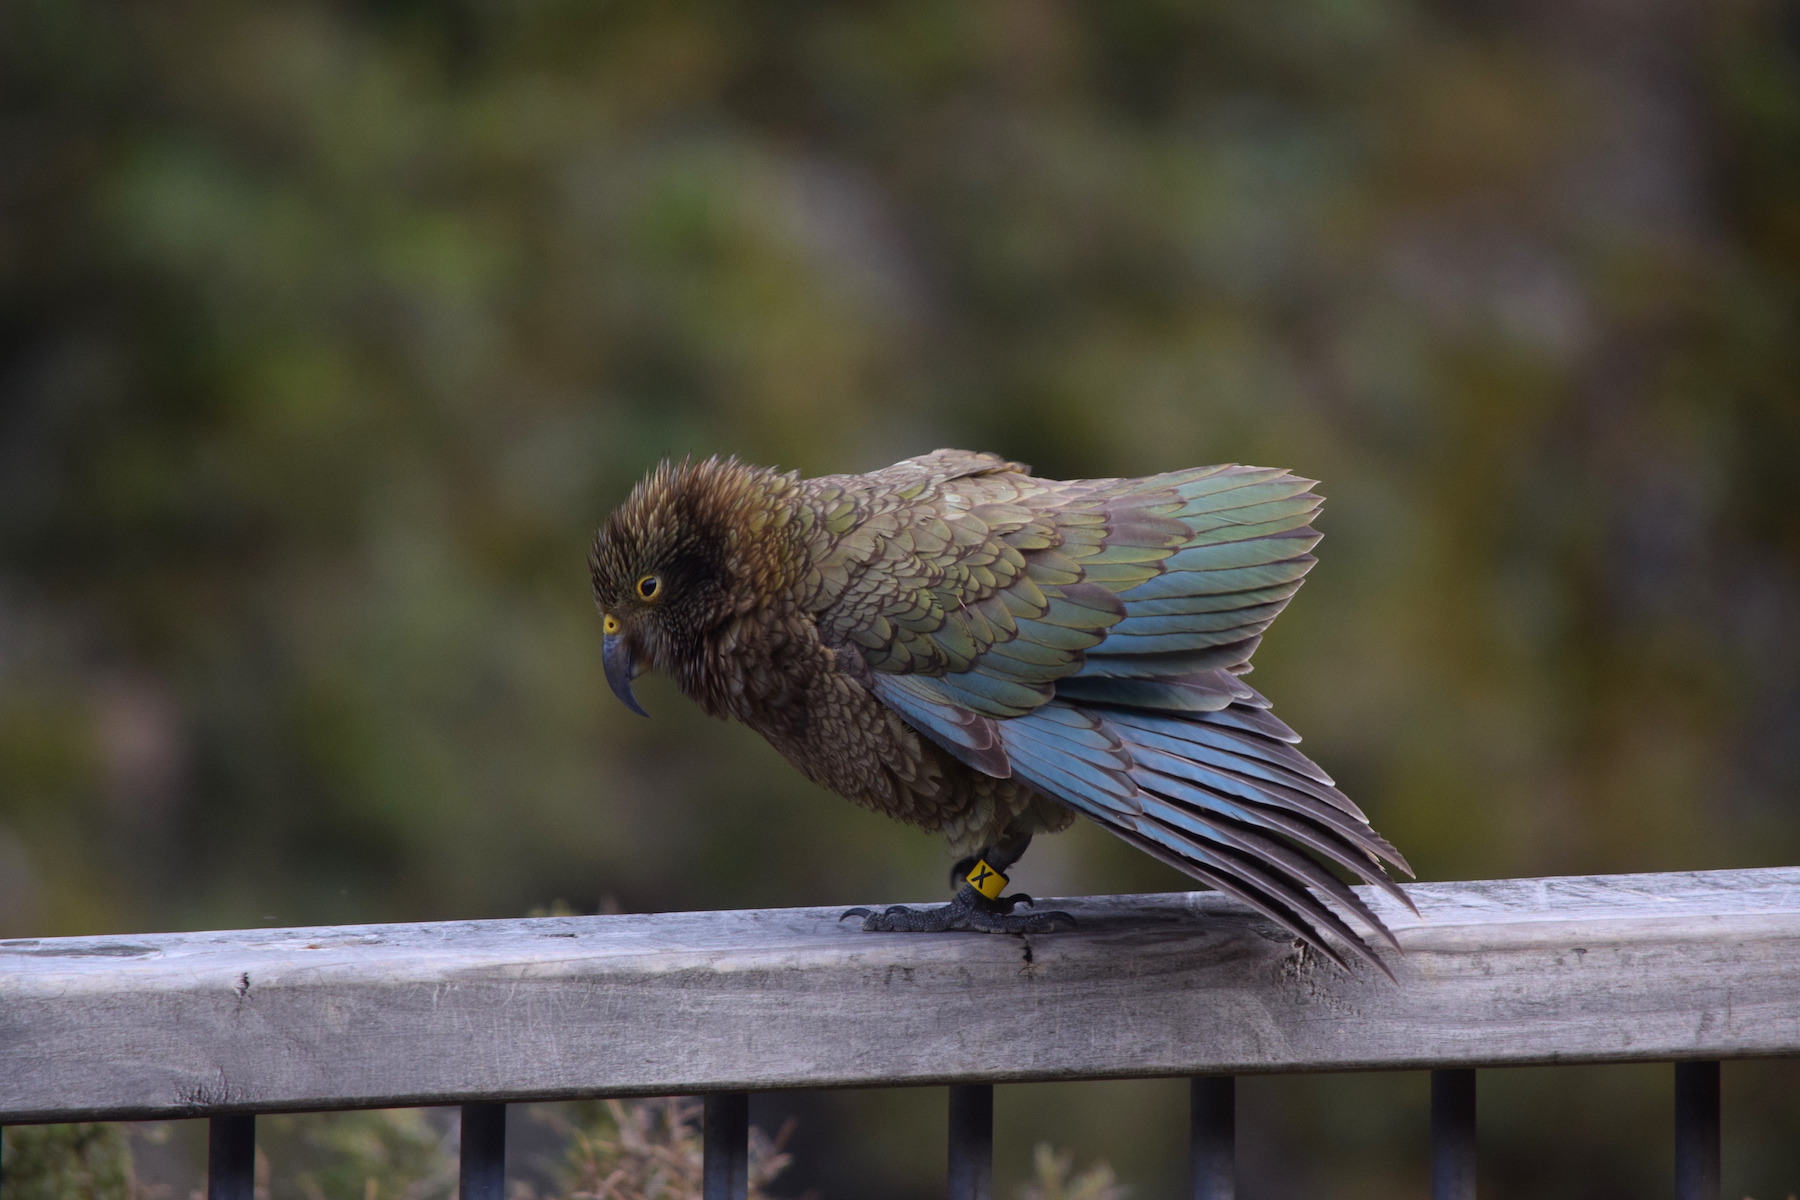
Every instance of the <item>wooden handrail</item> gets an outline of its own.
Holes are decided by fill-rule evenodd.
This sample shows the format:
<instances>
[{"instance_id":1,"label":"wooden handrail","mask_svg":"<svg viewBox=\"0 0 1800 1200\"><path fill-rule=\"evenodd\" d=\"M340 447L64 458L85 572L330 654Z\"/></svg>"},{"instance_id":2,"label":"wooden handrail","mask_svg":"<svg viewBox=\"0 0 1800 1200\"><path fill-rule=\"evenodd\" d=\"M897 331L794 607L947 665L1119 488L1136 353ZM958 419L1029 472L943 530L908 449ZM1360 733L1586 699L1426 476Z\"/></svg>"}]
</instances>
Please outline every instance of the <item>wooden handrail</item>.
<instances>
[{"instance_id":1,"label":"wooden handrail","mask_svg":"<svg viewBox=\"0 0 1800 1200\"><path fill-rule=\"evenodd\" d=\"M835 907L0 941L0 1123L199 1116L209 1114L794 1088L1748 1057L1800 1054L1800 868L1412 885L1419 918L1366 891L1406 951L1388 955L1399 983L1367 969L1346 975L1244 908L1212 892L1047 901L1076 914L1079 931L1036 936L862 934Z\"/></svg>"}]
</instances>

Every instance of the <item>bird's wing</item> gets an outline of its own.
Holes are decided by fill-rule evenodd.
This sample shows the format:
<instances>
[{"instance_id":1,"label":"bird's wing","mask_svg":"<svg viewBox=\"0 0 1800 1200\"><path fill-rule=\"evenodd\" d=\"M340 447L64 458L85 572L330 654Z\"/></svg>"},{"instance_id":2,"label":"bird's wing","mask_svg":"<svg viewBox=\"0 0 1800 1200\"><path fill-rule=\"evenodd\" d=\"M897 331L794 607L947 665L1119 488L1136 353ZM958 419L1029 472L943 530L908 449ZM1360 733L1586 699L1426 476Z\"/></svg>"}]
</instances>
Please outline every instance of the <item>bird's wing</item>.
<instances>
[{"instance_id":1,"label":"bird's wing","mask_svg":"<svg viewBox=\"0 0 1800 1200\"><path fill-rule=\"evenodd\" d=\"M1017 776L1187 874L1247 902L1342 963L1325 930L1385 970L1360 937L1319 896L1328 896L1391 942L1385 926L1323 862L1333 863L1409 902L1380 864L1407 865L1328 776L1294 747L1299 739L1241 679L1263 631L1301 585L1319 535L1309 525L1321 502L1310 482L1279 470L1220 465L1137 480L1050 483L1003 472L941 483L936 511L950 532L901 555L912 575L871 580L895 559L872 555L860 583L906 604L903 621L865 622L849 635L866 652L876 694L922 732L978 769ZM896 515L873 536L905 541L908 516Z\"/></svg>"},{"instance_id":2,"label":"bird's wing","mask_svg":"<svg viewBox=\"0 0 1800 1200\"><path fill-rule=\"evenodd\" d=\"M812 574L803 587L828 643L855 647L876 674L935 679L948 700L982 717L1017 717L1051 700L1056 681L1081 669L1083 652L1096 647L1126 613L1116 585L1087 578L1087 573L1126 570L1137 581L1147 580L1190 532L1175 520L1133 525L1129 505L1109 515L1106 498L1091 485L1038 480L991 456L961 455L948 472L943 451L869 475L814 481L823 534L812 556Z\"/></svg>"}]
</instances>

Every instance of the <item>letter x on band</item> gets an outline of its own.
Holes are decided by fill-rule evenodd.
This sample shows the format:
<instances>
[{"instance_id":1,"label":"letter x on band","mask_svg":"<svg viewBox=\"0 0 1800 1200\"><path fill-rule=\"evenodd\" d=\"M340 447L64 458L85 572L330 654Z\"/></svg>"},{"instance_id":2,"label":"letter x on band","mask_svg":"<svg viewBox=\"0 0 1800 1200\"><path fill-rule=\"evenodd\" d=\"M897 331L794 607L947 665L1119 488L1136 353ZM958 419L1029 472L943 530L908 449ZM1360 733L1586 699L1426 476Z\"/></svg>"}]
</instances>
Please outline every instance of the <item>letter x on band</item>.
<instances>
[{"instance_id":1,"label":"letter x on band","mask_svg":"<svg viewBox=\"0 0 1800 1200\"><path fill-rule=\"evenodd\" d=\"M966 881L980 894L991 900L998 899L1009 883L1008 878L993 868L983 860L978 860L975 866L966 877Z\"/></svg>"}]
</instances>

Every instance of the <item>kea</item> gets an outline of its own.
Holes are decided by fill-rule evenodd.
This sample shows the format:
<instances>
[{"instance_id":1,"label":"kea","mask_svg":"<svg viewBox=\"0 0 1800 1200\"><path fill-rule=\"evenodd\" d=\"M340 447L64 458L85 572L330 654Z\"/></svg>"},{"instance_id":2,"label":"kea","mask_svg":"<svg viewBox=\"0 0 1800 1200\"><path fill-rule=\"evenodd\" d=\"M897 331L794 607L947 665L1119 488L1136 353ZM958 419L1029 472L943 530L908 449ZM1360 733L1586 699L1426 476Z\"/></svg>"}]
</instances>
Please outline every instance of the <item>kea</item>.
<instances>
[{"instance_id":1,"label":"kea","mask_svg":"<svg viewBox=\"0 0 1800 1200\"><path fill-rule=\"evenodd\" d=\"M659 465L598 531L591 558L592 589L603 620L603 663L608 684L625 705L642 715L631 684L646 668L664 672L708 714L748 724L813 782L863 806L946 837L958 862L954 900L941 908L850 909L868 931L1043 933L1075 924L1069 914L1033 911L1030 896L1005 894L1006 874L1035 835L1066 829L1078 814L1204 884L1241 900L1345 968L1347 951L1387 970L1332 902L1397 948L1394 938L1333 865L1412 905L1382 864L1412 872L1328 775L1296 748L1299 738L1243 680L1261 638L1314 563L1315 482L1275 469L1220 464L1140 478L1051 481L992 454L941 450L865 474L805 478L722 458Z\"/></svg>"}]
</instances>

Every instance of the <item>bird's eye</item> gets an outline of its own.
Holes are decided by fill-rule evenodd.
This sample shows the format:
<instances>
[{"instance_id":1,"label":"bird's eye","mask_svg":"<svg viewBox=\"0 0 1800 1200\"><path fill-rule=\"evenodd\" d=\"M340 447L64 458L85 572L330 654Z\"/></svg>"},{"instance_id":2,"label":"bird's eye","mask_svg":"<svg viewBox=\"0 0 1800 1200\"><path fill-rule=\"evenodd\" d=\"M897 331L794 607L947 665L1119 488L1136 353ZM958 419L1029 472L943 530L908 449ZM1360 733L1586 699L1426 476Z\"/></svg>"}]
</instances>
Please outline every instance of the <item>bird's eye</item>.
<instances>
[{"instance_id":1,"label":"bird's eye","mask_svg":"<svg viewBox=\"0 0 1800 1200\"><path fill-rule=\"evenodd\" d=\"M659 578L654 575L646 575L638 580L636 584L636 590L639 597L644 600L651 600L657 596L661 586Z\"/></svg>"},{"instance_id":2,"label":"bird's eye","mask_svg":"<svg viewBox=\"0 0 1800 1200\"><path fill-rule=\"evenodd\" d=\"M604 615L603 620L603 632L608 635L616 634L621 627L620 621L613 615L609 613Z\"/></svg>"}]
</instances>

